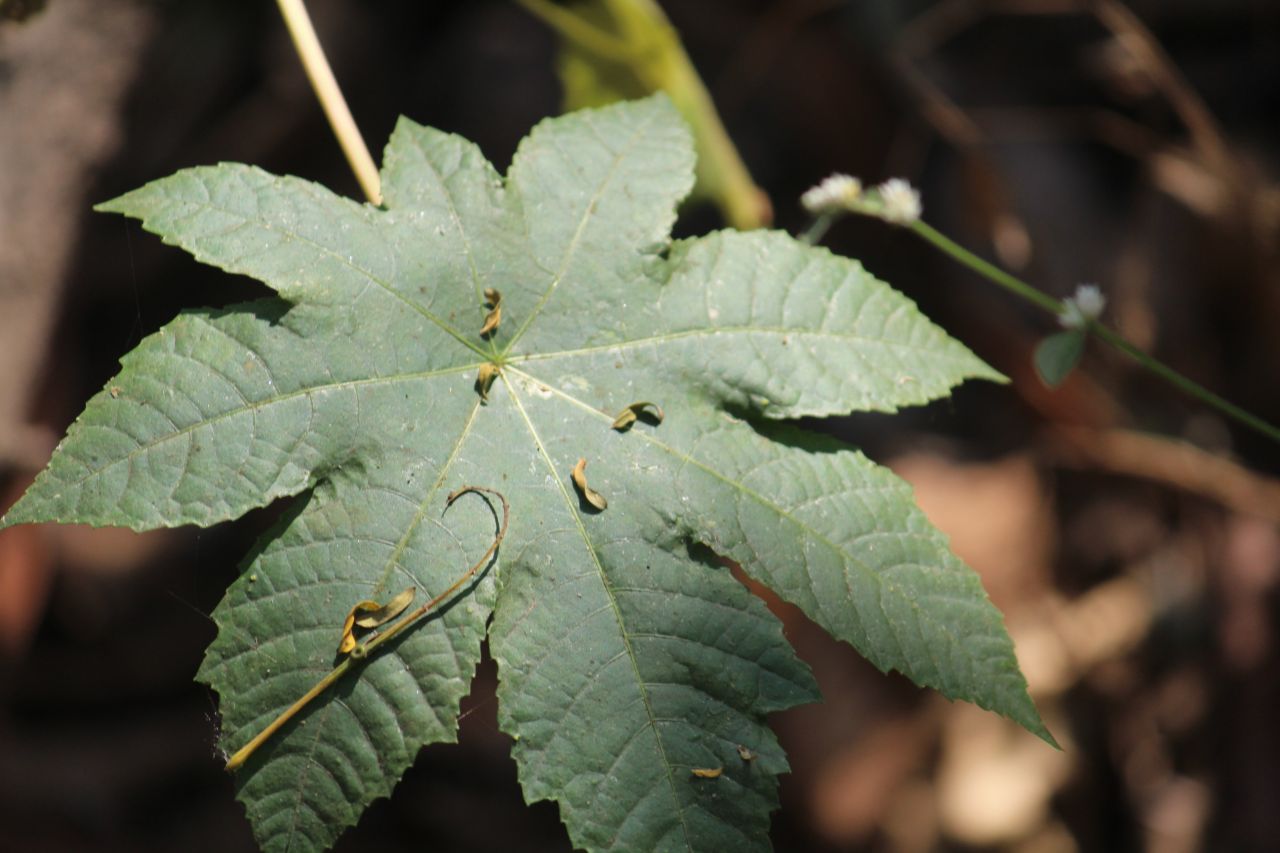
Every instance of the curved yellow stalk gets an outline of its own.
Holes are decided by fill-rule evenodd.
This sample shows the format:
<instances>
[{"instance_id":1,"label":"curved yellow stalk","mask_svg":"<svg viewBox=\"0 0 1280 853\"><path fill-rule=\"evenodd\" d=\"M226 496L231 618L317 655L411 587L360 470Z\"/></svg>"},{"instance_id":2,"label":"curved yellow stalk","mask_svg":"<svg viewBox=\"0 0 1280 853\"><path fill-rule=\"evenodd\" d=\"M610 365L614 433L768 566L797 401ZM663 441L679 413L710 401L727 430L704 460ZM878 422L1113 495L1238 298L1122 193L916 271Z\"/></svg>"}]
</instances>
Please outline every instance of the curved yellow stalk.
<instances>
[{"instance_id":1,"label":"curved yellow stalk","mask_svg":"<svg viewBox=\"0 0 1280 853\"><path fill-rule=\"evenodd\" d=\"M367 659L380 646L389 641L443 602L449 599L489 562L506 535L509 521L509 504L504 495L495 489L479 486L464 486L447 497L446 510L459 497L469 492L492 494L501 501L503 512L500 526L491 544L482 557L455 581L450 587L405 616L386 630L376 635L367 642L357 645L345 659L253 738L230 757L225 766L226 771L236 771L251 757L256 750L296 715L353 667Z\"/></svg>"}]
</instances>

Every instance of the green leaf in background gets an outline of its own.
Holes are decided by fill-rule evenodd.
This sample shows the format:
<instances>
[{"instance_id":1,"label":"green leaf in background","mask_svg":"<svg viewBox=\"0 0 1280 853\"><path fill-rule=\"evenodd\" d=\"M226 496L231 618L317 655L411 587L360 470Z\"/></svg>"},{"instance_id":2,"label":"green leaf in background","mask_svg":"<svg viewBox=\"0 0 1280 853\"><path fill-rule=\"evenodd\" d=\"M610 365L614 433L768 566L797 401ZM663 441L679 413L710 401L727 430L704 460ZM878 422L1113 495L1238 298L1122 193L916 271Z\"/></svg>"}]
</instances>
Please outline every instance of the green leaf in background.
<instances>
[{"instance_id":1,"label":"green leaf in background","mask_svg":"<svg viewBox=\"0 0 1280 853\"><path fill-rule=\"evenodd\" d=\"M520 4L558 33L557 70L564 90L563 103L567 112L665 92L692 128L697 155L696 180L691 197L713 201L728 224L743 231L766 226L772 221L772 207L766 194L754 182L724 127L713 102L669 20L655 0L588 0L561 5L547 0L517 0Z\"/></svg>"},{"instance_id":2,"label":"green leaf in background","mask_svg":"<svg viewBox=\"0 0 1280 853\"><path fill-rule=\"evenodd\" d=\"M1078 363L1083 353L1087 336L1085 330L1067 330L1048 336L1039 343L1034 352L1034 365L1041 380L1050 388L1055 388L1062 384Z\"/></svg>"},{"instance_id":3,"label":"green leaf in background","mask_svg":"<svg viewBox=\"0 0 1280 853\"><path fill-rule=\"evenodd\" d=\"M492 541L495 519L478 496L442 513L447 493L467 483L494 487L510 498L511 523L495 564L443 608L338 682L254 754L235 779L256 836L266 850L323 849L393 786L424 744L455 739L458 713L487 633L499 670L499 725L511 736L526 798L556 800L574 845L591 850L763 850L784 757L764 715L818 698L811 675L784 640L779 622L711 557L727 556L881 668L1002 713L1052 743L1028 697L999 614L896 477L849 447L800 431L785 420L859 410L889 411L944 396L964 378L1001 378L858 264L775 232L722 233L671 243L675 207L693 183L690 133L663 96L542 122L523 142L505 179L465 140L402 120L385 151L382 209L354 203L315 185L236 164L185 170L106 204L207 263L264 281L278 296L249 304L182 314L125 357L120 374L86 406L46 470L1 524L52 520L145 528L224 521L288 495L300 496L255 551L213 615L220 631L199 674L220 694L225 747L239 748L332 668L344 618L355 604L417 587L421 601L448 587ZM612 428L618 415L640 401L650 404L625 430ZM500 303L501 321L486 338L479 331ZM587 500L586 484L608 502L602 511Z\"/></svg>"}]
</instances>

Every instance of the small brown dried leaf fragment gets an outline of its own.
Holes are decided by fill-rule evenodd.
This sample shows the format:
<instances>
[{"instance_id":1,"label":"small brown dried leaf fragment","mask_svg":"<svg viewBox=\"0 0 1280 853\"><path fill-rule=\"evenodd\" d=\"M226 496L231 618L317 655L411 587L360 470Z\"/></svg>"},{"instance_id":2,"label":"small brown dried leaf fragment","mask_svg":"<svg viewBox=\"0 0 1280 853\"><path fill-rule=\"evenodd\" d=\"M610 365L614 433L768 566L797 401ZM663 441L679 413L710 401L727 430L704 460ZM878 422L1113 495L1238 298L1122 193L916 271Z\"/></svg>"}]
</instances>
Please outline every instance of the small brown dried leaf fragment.
<instances>
[{"instance_id":1,"label":"small brown dried leaf fragment","mask_svg":"<svg viewBox=\"0 0 1280 853\"><path fill-rule=\"evenodd\" d=\"M756 753L745 746L740 744L737 744L736 748L741 760L750 762L756 759L757 755Z\"/></svg>"},{"instance_id":2,"label":"small brown dried leaf fragment","mask_svg":"<svg viewBox=\"0 0 1280 853\"><path fill-rule=\"evenodd\" d=\"M487 401L488 397L488 392L499 372L499 368L490 361L480 365L475 386L479 394L482 401Z\"/></svg>"},{"instance_id":3,"label":"small brown dried leaf fragment","mask_svg":"<svg viewBox=\"0 0 1280 853\"><path fill-rule=\"evenodd\" d=\"M355 624L364 628L372 628L377 627L396 617L406 609L416 595L416 587L410 587L398 594L385 604L364 616L356 617Z\"/></svg>"},{"instance_id":4,"label":"small brown dried leaf fragment","mask_svg":"<svg viewBox=\"0 0 1280 853\"><path fill-rule=\"evenodd\" d=\"M699 778L714 779L720 777L723 772L723 767L717 768L691 768L692 775Z\"/></svg>"},{"instance_id":5,"label":"small brown dried leaf fragment","mask_svg":"<svg viewBox=\"0 0 1280 853\"><path fill-rule=\"evenodd\" d=\"M356 641L354 635L354 628L357 613L363 611L372 611L378 609L380 605L373 601L365 600L354 605L345 618L338 649L340 654L349 654L356 646Z\"/></svg>"},{"instance_id":6,"label":"small brown dried leaf fragment","mask_svg":"<svg viewBox=\"0 0 1280 853\"><path fill-rule=\"evenodd\" d=\"M571 473L573 482L584 498L590 505L601 511L605 510L608 505L607 500L600 494L588 486L585 475L586 459L580 458Z\"/></svg>"},{"instance_id":7,"label":"small brown dried leaf fragment","mask_svg":"<svg viewBox=\"0 0 1280 853\"><path fill-rule=\"evenodd\" d=\"M492 288L484 289L485 304L491 309L486 316L480 331L481 337L487 337L495 333L501 323L501 302L502 298L500 292Z\"/></svg>"},{"instance_id":8,"label":"small brown dried leaf fragment","mask_svg":"<svg viewBox=\"0 0 1280 853\"><path fill-rule=\"evenodd\" d=\"M663 421L665 416L661 407L654 403L646 401L641 401L629 405L618 415L611 425L614 430L624 431L634 424L641 415L645 415L645 420L652 420L655 424L659 424Z\"/></svg>"},{"instance_id":9,"label":"small brown dried leaf fragment","mask_svg":"<svg viewBox=\"0 0 1280 853\"><path fill-rule=\"evenodd\" d=\"M377 627L394 618L404 611L412 601L416 593L416 589L411 587L398 594L383 606L374 601L368 600L360 601L352 607L345 619L338 651L343 654L349 654L356 646L354 631L355 626L366 628Z\"/></svg>"}]
</instances>

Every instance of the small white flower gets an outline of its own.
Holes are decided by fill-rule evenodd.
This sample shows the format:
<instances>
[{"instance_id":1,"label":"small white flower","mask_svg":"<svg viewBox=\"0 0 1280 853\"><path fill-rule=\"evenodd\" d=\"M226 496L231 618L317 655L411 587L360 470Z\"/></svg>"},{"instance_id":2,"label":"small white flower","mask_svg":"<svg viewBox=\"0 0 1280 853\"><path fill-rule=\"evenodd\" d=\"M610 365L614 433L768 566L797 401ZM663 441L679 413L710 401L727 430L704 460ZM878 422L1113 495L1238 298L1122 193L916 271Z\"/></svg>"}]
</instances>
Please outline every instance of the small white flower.
<instances>
[{"instance_id":1,"label":"small white flower","mask_svg":"<svg viewBox=\"0 0 1280 853\"><path fill-rule=\"evenodd\" d=\"M1077 286L1075 293L1065 301L1063 310L1059 317L1060 324L1067 329L1084 329L1090 321L1097 320L1105 307L1106 299L1096 284L1083 284Z\"/></svg>"},{"instance_id":2,"label":"small white flower","mask_svg":"<svg viewBox=\"0 0 1280 853\"><path fill-rule=\"evenodd\" d=\"M862 186L859 180L846 174L837 173L829 176L820 183L806 191L801 198L801 203L810 214L817 215L826 214L848 210L861 194Z\"/></svg>"},{"instance_id":3,"label":"small white flower","mask_svg":"<svg viewBox=\"0 0 1280 853\"><path fill-rule=\"evenodd\" d=\"M1106 300L1098 285L1094 284L1078 285L1074 298L1082 313L1090 319L1096 319L1101 313L1105 306Z\"/></svg>"},{"instance_id":4,"label":"small white flower","mask_svg":"<svg viewBox=\"0 0 1280 853\"><path fill-rule=\"evenodd\" d=\"M1077 303L1073 299L1069 298L1064 301L1064 307L1062 311L1058 316L1059 324L1065 329L1082 329L1086 324L1085 319Z\"/></svg>"},{"instance_id":5,"label":"small white flower","mask_svg":"<svg viewBox=\"0 0 1280 853\"><path fill-rule=\"evenodd\" d=\"M922 213L922 203L919 193L903 178L894 178L886 181L877 188L882 204L879 216L888 222L905 225L919 220Z\"/></svg>"}]
</instances>

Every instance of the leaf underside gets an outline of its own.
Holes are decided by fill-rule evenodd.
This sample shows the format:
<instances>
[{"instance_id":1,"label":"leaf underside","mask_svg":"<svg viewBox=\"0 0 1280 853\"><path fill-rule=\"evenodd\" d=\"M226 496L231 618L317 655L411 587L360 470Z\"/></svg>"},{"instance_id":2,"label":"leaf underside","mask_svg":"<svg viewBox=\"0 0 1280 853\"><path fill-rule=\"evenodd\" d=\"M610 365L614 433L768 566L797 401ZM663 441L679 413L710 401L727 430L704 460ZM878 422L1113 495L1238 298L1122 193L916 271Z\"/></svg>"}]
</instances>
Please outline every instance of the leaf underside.
<instances>
[{"instance_id":1,"label":"leaf underside","mask_svg":"<svg viewBox=\"0 0 1280 853\"><path fill-rule=\"evenodd\" d=\"M1087 336L1085 330L1073 329L1052 334L1041 341L1037 346L1034 353L1034 365L1041 381L1051 388L1055 388L1063 383L1078 363L1083 353Z\"/></svg>"},{"instance_id":2,"label":"leaf underside","mask_svg":"<svg viewBox=\"0 0 1280 853\"><path fill-rule=\"evenodd\" d=\"M809 669L795 658L775 618L705 552L729 557L881 668L1001 713L1051 741L1030 702L997 610L914 504L908 486L852 449L796 430L784 420L859 410L889 411L937 398L968 377L1001 378L856 263L772 232L727 232L671 243L675 206L692 186L692 143L669 103L660 97L544 121L523 142L505 179L466 140L402 120L387 147L382 174L385 210L354 203L315 185L235 164L185 170L106 204L207 263L264 281L278 296L225 310L185 312L124 357L120 374L88 404L46 470L3 522L59 521L144 528L221 522L285 496L303 495L257 549L213 616L220 630L198 675L220 693L224 746L237 749L332 668L344 616L355 603L418 586L420 601L447 587L488 546L496 518L481 496L468 496L443 514L446 494L464 484L490 485L510 498L511 527L494 564L447 606L338 683L257 752L235 779L257 838L266 850L322 849L392 787L424 744L455 739L458 713L487 633L499 668L500 727L511 736L526 799L555 799L575 845L592 850L765 850L777 775L788 767L764 715L818 697ZM666 415L612 430L613 418L636 401L654 401ZM589 505L569 476L579 458L607 510ZM501 293L502 324L483 339L487 288ZM484 401L475 384L484 363L501 367Z\"/></svg>"}]
</instances>

